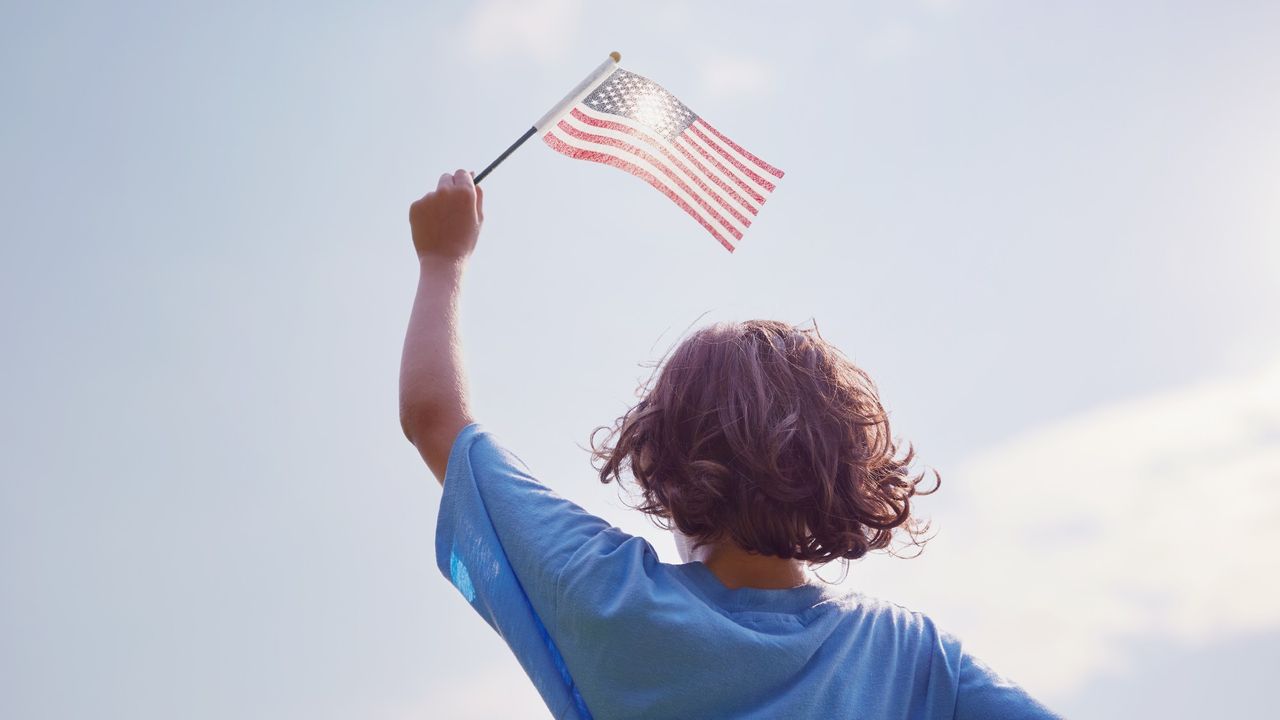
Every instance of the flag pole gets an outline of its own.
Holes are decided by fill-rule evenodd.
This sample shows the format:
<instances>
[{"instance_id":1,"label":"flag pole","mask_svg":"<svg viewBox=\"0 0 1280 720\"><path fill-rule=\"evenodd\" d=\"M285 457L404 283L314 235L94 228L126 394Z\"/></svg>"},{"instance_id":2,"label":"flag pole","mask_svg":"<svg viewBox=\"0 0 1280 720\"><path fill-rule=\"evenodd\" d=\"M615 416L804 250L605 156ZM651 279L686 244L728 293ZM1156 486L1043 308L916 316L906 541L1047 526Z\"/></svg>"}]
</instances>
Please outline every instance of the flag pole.
<instances>
[{"instance_id":1,"label":"flag pole","mask_svg":"<svg viewBox=\"0 0 1280 720\"><path fill-rule=\"evenodd\" d=\"M535 134L556 122L570 108L582 100L616 69L621 57L619 52L613 51L608 58L545 114L516 141L503 152L474 178L474 182L477 186L487 175L527 140Z\"/></svg>"}]
</instances>

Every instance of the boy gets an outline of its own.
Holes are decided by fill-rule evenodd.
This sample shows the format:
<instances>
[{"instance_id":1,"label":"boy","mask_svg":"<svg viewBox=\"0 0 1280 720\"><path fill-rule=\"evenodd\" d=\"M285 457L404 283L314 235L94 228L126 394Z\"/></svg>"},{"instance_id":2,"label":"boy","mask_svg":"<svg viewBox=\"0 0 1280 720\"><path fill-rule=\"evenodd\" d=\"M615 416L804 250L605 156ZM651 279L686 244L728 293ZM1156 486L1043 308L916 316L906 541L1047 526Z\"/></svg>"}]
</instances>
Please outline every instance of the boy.
<instances>
[{"instance_id":1,"label":"boy","mask_svg":"<svg viewBox=\"0 0 1280 720\"><path fill-rule=\"evenodd\" d=\"M698 331L676 348L641 401L592 443L602 482L610 482L629 469L642 493L640 509L678 532L684 564L662 564L647 541L624 533L550 490L470 414L459 352L457 303L464 264L475 246L483 219L483 194L464 170L441 176L438 188L411 205L410 222L421 273L402 356L400 414L404 432L444 487L436 539L438 565L468 601L505 638L556 718L1039 718L1057 717L1018 687L989 669L922 613L808 580L804 566L861 557L870 550L885 548L899 529L919 543L909 504L922 478L909 476L910 449L901 457L871 380L816 333L769 321L718 324Z\"/></svg>"}]
</instances>

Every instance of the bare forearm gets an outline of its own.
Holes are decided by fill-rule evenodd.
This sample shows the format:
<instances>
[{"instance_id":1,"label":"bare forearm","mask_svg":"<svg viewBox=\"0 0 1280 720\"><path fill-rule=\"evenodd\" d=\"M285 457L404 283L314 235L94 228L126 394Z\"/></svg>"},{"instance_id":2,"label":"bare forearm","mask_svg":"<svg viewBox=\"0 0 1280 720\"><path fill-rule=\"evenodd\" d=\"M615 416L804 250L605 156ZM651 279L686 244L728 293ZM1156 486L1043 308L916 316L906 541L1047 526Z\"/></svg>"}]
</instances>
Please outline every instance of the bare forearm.
<instances>
[{"instance_id":1,"label":"bare forearm","mask_svg":"<svg viewBox=\"0 0 1280 720\"><path fill-rule=\"evenodd\" d=\"M464 267L477 242L483 220L483 191L474 184L471 173L461 169L441 175L437 188L410 205L409 219L419 267L419 280L402 354L400 381L400 419L405 435L415 446L433 474L443 485L449 453L459 431L471 422L458 331L458 299Z\"/></svg>"},{"instance_id":2,"label":"bare forearm","mask_svg":"<svg viewBox=\"0 0 1280 720\"><path fill-rule=\"evenodd\" d=\"M471 422L458 328L458 299L466 259L426 257L419 260L419 282L403 347L400 376L400 419L406 436L417 448L433 474L443 482L449 451L458 432Z\"/></svg>"}]
</instances>

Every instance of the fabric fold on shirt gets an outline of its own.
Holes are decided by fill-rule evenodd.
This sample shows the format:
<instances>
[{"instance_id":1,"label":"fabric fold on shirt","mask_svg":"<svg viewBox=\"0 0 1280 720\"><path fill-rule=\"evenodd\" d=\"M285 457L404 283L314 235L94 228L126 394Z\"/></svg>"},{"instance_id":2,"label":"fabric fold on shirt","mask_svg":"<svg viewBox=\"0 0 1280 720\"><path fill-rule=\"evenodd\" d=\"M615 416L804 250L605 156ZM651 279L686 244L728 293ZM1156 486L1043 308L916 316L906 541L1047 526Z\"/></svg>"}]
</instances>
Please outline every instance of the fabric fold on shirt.
<instances>
[{"instance_id":1,"label":"fabric fold on shirt","mask_svg":"<svg viewBox=\"0 0 1280 720\"><path fill-rule=\"evenodd\" d=\"M483 619L496 630L511 649L555 718L567 720L592 720L560 653L521 585L496 534L476 480L470 450L484 430L477 422L462 429L454 442L448 461L435 538L437 566Z\"/></svg>"}]
</instances>

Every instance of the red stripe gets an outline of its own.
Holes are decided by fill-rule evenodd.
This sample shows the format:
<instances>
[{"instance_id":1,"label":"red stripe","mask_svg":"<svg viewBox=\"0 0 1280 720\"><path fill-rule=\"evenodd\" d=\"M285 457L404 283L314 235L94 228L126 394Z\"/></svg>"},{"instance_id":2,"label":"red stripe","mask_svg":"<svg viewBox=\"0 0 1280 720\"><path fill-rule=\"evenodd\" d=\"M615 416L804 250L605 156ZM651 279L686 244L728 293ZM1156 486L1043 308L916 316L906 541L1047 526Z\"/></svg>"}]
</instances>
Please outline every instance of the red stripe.
<instances>
[{"instance_id":1,"label":"red stripe","mask_svg":"<svg viewBox=\"0 0 1280 720\"><path fill-rule=\"evenodd\" d=\"M659 151L720 205L745 226L750 226L751 221L708 186L701 178L686 167L664 147L668 144L655 138L640 129L618 122L592 117L575 108L570 113L577 119L583 123L624 133L638 138ZM700 169L715 182L736 197L734 192L728 189L721 180L699 165ZM754 213L755 209L747 206L740 196L736 196L737 200ZM677 147L696 165L698 164L687 152Z\"/></svg>"},{"instance_id":2,"label":"red stripe","mask_svg":"<svg viewBox=\"0 0 1280 720\"><path fill-rule=\"evenodd\" d=\"M595 161L624 170L644 180L661 192L683 209L696 220L722 244L730 252L734 251L734 246L719 233L711 224L661 181L646 170L613 155L574 147L565 143L549 131L543 137L544 142L557 151L572 158Z\"/></svg>"},{"instance_id":3,"label":"red stripe","mask_svg":"<svg viewBox=\"0 0 1280 720\"><path fill-rule=\"evenodd\" d=\"M570 136L592 143L613 147L645 160L662 171L673 183L692 198L730 233L737 239L741 239L742 233L699 196L660 160L642 149L617 139L585 132L562 120L557 124L560 130Z\"/></svg>"},{"instance_id":4,"label":"red stripe","mask_svg":"<svg viewBox=\"0 0 1280 720\"><path fill-rule=\"evenodd\" d=\"M717 185L737 201L741 206L754 215L758 213L758 209L749 203L723 180L720 174L711 171L701 164L683 145L676 143L671 143L679 152Z\"/></svg>"},{"instance_id":5,"label":"red stripe","mask_svg":"<svg viewBox=\"0 0 1280 720\"><path fill-rule=\"evenodd\" d=\"M695 122L698 122L722 141L730 146L739 153L753 162L770 174L778 178L782 178L784 173L780 170L747 151L700 118Z\"/></svg>"},{"instance_id":6,"label":"red stripe","mask_svg":"<svg viewBox=\"0 0 1280 720\"><path fill-rule=\"evenodd\" d=\"M688 129L716 151L736 167L763 187L767 188L770 192L776 189L774 185L747 167L703 133L694 125L690 125Z\"/></svg>"},{"instance_id":7,"label":"red stripe","mask_svg":"<svg viewBox=\"0 0 1280 720\"><path fill-rule=\"evenodd\" d=\"M731 179L745 192L759 203L763 204L765 200L764 196L760 195L755 189L748 185L732 171L725 167L720 163L703 148L699 145L688 140L689 146L710 162L724 175Z\"/></svg>"}]
</instances>

